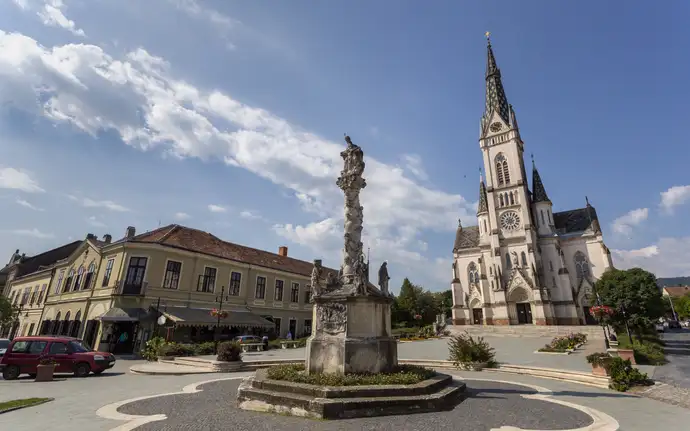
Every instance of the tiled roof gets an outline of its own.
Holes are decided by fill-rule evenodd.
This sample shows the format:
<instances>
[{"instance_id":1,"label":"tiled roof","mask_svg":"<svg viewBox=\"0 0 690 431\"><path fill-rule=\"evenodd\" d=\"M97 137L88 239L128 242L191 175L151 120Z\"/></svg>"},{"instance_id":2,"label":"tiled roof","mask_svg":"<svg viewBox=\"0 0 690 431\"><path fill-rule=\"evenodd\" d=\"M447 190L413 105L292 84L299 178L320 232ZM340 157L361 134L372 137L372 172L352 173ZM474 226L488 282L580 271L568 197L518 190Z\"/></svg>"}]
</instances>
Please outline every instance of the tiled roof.
<instances>
[{"instance_id":1,"label":"tiled roof","mask_svg":"<svg viewBox=\"0 0 690 431\"><path fill-rule=\"evenodd\" d=\"M479 243L479 226L473 226L465 227L459 226L456 232L456 236L453 250L455 251L461 249L478 247Z\"/></svg>"},{"instance_id":2,"label":"tiled roof","mask_svg":"<svg viewBox=\"0 0 690 431\"><path fill-rule=\"evenodd\" d=\"M588 229L595 220L598 222L598 217L595 208L591 206L573 210L553 213L554 223L557 230L565 233L582 232Z\"/></svg>"},{"instance_id":3,"label":"tiled roof","mask_svg":"<svg viewBox=\"0 0 690 431\"><path fill-rule=\"evenodd\" d=\"M663 288L669 296L674 297L680 297L685 296L685 295L690 293L690 286L676 286L670 287L668 286Z\"/></svg>"},{"instance_id":4,"label":"tiled roof","mask_svg":"<svg viewBox=\"0 0 690 431\"><path fill-rule=\"evenodd\" d=\"M133 237L127 242L144 243L153 243L231 260L310 277L313 267L313 263L288 257L265 251L224 241L217 237L207 232L175 224L171 224ZM323 268L327 271L338 272L329 268Z\"/></svg>"},{"instance_id":5,"label":"tiled roof","mask_svg":"<svg viewBox=\"0 0 690 431\"><path fill-rule=\"evenodd\" d=\"M550 199L549 199L539 173L533 161L533 188L534 190L532 196L532 202L550 202Z\"/></svg>"},{"instance_id":6,"label":"tiled roof","mask_svg":"<svg viewBox=\"0 0 690 431\"><path fill-rule=\"evenodd\" d=\"M27 275L54 264L59 261L68 257L83 243L79 240L63 245L59 247L31 257L25 258L22 262L18 264L18 270L16 276L16 278Z\"/></svg>"}]
</instances>

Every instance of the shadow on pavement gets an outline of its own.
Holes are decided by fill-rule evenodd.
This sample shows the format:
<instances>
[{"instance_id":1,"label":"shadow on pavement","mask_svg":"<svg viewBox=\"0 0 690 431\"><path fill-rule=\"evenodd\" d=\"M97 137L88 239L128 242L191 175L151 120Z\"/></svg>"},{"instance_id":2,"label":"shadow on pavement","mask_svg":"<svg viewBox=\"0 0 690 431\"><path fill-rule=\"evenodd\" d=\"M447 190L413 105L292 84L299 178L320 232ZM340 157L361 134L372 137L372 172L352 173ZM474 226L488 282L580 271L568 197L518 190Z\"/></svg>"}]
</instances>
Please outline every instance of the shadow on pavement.
<instances>
[{"instance_id":1,"label":"shadow on pavement","mask_svg":"<svg viewBox=\"0 0 690 431\"><path fill-rule=\"evenodd\" d=\"M496 396L488 396L485 394L494 394L498 395L502 394L507 395L531 395L538 394L538 392L531 390L512 389L504 388L485 388L487 389L472 388L468 386L467 392L470 397L477 398L503 398ZM609 398L637 398L636 396L612 392L594 392L566 391L554 391L543 395L564 396L572 396L577 397L596 398L600 397Z\"/></svg>"}]
</instances>

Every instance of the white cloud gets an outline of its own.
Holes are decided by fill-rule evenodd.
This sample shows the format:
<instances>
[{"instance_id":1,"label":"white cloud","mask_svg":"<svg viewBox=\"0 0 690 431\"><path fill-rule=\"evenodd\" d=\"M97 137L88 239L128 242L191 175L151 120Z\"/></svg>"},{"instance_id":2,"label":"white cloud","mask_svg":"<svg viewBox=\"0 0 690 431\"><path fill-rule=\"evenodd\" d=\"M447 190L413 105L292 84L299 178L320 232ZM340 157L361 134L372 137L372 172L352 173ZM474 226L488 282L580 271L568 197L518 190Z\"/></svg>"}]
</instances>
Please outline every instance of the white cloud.
<instances>
[{"instance_id":1,"label":"white cloud","mask_svg":"<svg viewBox=\"0 0 690 431\"><path fill-rule=\"evenodd\" d=\"M223 206L211 204L209 204L208 207L207 207L210 212L217 213L223 213L227 212L227 208Z\"/></svg>"},{"instance_id":2,"label":"white cloud","mask_svg":"<svg viewBox=\"0 0 690 431\"><path fill-rule=\"evenodd\" d=\"M200 18L208 21L213 24L218 26L223 29L230 29L240 24L240 22L211 8L201 6L197 0L168 0L172 3L179 9L191 16Z\"/></svg>"},{"instance_id":3,"label":"white cloud","mask_svg":"<svg viewBox=\"0 0 690 431\"><path fill-rule=\"evenodd\" d=\"M631 250L611 250L614 260L614 264L617 268L624 269L635 267L640 267L655 273L657 277L665 277L686 276L690 275L690 237L682 238L661 238L657 243L643 248Z\"/></svg>"},{"instance_id":4,"label":"white cloud","mask_svg":"<svg viewBox=\"0 0 690 431\"><path fill-rule=\"evenodd\" d=\"M683 204L690 201L690 185L686 185L684 186L674 186L663 192L661 192L661 201L660 205L663 210L669 213L673 212L674 208Z\"/></svg>"},{"instance_id":5,"label":"white cloud","mask_svg":"<svg viewBox=\"0 0 690 431\"><path fill-rule=\"evenodd\" d=\"M174 214L174 218L177 220L182 221L188 219L192 217L188 214L183 212L178 212Z\"/></svg>"},{"instance_id":6,"label":"white cloud","mask_svg":"<svg viewBox=\"0 0 690 431\"><path fill-rule=\"evenodd\" d=\"M14 4L24 11L35 11L37 16L42 19L43 25L62 28L80 37L85 37L85 33L82 29L78 28L73 20L68 19L65 15L64 11L67 7L62 0L13 0Z\"/></svg>"},{"instance_id":7,"label":"white cloud","mask_svg":"<svg viewBox=\"0 0 690 431\"><path fill-rule=\"evenodd\" d=\"M44 211L44 209L34 206L34 205L27 201L22 199L18 199L17 198L16 203L27 208L37 211Z\"/></svg>"},{"instance_id":8,"label":"white cloud","mask_svg":"<svg viewBox=\"0 0 690 431\"><path fill-rule=\"evenodd\" d=\"M101 221L95 216L91 216L87 219L87 223L92 226L95 227L102 228L106 227L106 224Z\"/></svg>"},{"instance_id":9,"label":"white cloud","mask_svg":"<svg viewBox=\"0 0 690 431\"><path fill-rule=\"evenodd\" d=\"M95 200L88 198L80 198L76 196L72 195L68 195L68 198L74 201L87 208L102 208L107 209L111 211L118 212L129 212L130 209L122 205L117 203L110 200Z\"/></svg>"},{"instance_id":10,"label":"white cloud","mask_svg":"<svg viewBox=\"0 0 690 431\"><path fill-rule=\"evenodd\" d=\"M402 159L406 170L416 177L423 181L428 180L428 175L425 170L423 166L422 160L420 156L415 154L403 154Z\"/></svg>"},{"instance_id":11,"label":"white cloud","mask_svg":"<svg viewBox=\"0 0 690 431\"><path fill-rule=\"evenodd\" d=\"M263 220L263 217L259 214L255 212L247 210L245 210L240 212L240 217L250 220Z\"/></svg>"},{"instance_id":12,"label":"white cloud","mask_svg":"<svg viewBox=\"0 0 690 431\"><path fill-rule=\"evenodd\" d=\"M648 208L637 208L639 209L632 210L626 214L615 219L612 224L612 228L614 232L624 235L630 235L634 227L638 226L642 223L647 220L649 212Z\"/></svg>"},{"instance_id":13,"label":"white cloud","mask_svg":"<svg viewBox=\"0 0 690 431\"><path fill-rule=\"evenodd\" d=\"M342 165L339 155L345 144L325 140L263 109L248 106L219 91L206 91L174 77L167 62L141 49L131 52L121 59L112 58L99 47L87 44L44 47L28 36L0 32L0 70L4 70L4 79L0 83L0 103L12 103L15 107L44 116L58 123L68 123L94 136L101 130L115 130L126 144L144 151L155 149L179 158L219 159L231 166L245 169L290 191L317 220L304 226L297 226L287 223L276 229L279 234L299 240L313 229L342 219L342 192L334 184ZM403 170L366 156L365 176L368 184L361 194L367 240L393 263L394 258L407 271L436 272L432 263L418 251L418 236L425 230L443 231L452 236L459 216L468 224L476 222L471 206L462 196L428 188L405 176ZM342 228L327 233L342 243ZM316 242L304 243L321 254ZM447 283L448 273L434 277ZM450 255L450 249L439 252Z\"/></svg>"},{"instance_id":14,"label":"white cloud","mask_svg":"<svg viewBox=\"0 0 690 431\"><path fill-rule=\"evenodd\" d=\"M34 179L33 180L28 172L9 167L0 167L0 188L18 190L30 193L41 193L45 192ZM2 49L2 45L0 42L0 49Z\"/></svg>"},{"instance_id":15,"label":"white cloud","mask_svg":"<svg viewBox=\"0 0 690 431\"><path fill-rule=\"evenodd\" d=\"M10 232L16 235L33 237L40 239L47 239L55 237L50 233L44 233L35 228L31 229L15 229Z\"/></svg>"}]
</instances>

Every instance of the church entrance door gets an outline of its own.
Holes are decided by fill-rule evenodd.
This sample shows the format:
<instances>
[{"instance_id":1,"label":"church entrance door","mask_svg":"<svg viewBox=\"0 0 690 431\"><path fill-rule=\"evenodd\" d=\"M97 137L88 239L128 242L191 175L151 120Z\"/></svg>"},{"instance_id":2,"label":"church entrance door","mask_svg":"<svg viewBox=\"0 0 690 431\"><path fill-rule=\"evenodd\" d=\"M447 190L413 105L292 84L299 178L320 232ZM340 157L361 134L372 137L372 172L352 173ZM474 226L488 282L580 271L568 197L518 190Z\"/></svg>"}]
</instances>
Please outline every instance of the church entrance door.
<instances>
[{"instance_id":1,"label":"church entrance door","mask_svg":"<svg viewBox=\"0 0 690 431\"><path fill-rule=\"evenodd\" d=\"M473 308L473 324L476 325L481 325L483 320L483 310L480 308Z\"/></svg>"},{"instance_id":2,"label":"church entrance door","mask_svg":"<svg viewBox=\"0 0 690 431\"><path fill-rule=\"evenodd\" d=\"M596 319L592 316L590 311L592 307L584 306L582 308L584 316L585 316L585 324L588 325L598 325L598 323Z\"/></svg>"},{"instance_id":3,"label":"church entrance door","mask_svg":"<svg viewBox=\"0 0 690 431\"><path fill-rule=\"evenodd\" d=\"M532 317L531 305L528 303L517 303L516 305L518 321L518 324L530 324L533 322Z\"/></svg>"}]
</instances>

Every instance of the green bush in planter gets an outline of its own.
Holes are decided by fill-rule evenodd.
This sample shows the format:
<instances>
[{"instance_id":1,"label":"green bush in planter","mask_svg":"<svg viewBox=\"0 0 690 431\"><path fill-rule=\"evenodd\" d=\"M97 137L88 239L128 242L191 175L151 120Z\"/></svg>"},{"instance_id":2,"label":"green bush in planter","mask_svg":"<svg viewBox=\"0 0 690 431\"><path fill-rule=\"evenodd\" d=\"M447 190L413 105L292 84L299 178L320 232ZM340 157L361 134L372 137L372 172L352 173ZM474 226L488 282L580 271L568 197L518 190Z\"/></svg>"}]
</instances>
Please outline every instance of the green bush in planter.
<instances>
[{"instance_id":1,"label":"green bush in planter","mask_svg":"<svg viewBox=\"0 0 690 431\"><path fill-rule=\"evenodd\" d=\"M587 362L593 366L597 366L608 369L613 358L607 353L600 352L596 352L586 356Z\"/></svg>"},{"instance_id":2,"label":"green bush in planter","mask_svg":"<svg viewBox=\"0 0 690 431\"><path fill-rule=\"evenodd\" d=\"M161 346L166 343L164 338L160 337L154 337L146 342L146 345L142 353L143 358L148 361L156 361L158 357L158 353Z\"/></svg>"},{"instance_id":3,"label":"green bush in planter","mask_svg":"<svg viewBox=\"0 0 690 431\"><path fill-rule=\"evenodd\" d=\"M233 362L240 361L242 353L239 343L228 341L219 344L218 347L217 360L225 362Z\"/></svg>"},{"instance_id":4,"label":"green bush in planter","mask_svg":"<svg viewBox=\"0 0 690 431\"><path fill-rule=\"evenodd\" d=\"M197 344L194 347L197 355L210 355L215 354L215 343L213 342L205 342Z\"/></svg>"},{"instance_id":5,"label":"green bush in planter","mask_svg":"<svg viewBox=\"0 0 690 431\"><path fill-rule=\"evenodd\" d=\"M613 357L608 368L611 380L610 388L623 393L633 386L640 386L654 384L648 378L647 374L641 372L636 368L632 367L631 360L624 360L619 357Z\"/></svg>"},{"instance_id":6,"label":"green bush in planter","mask_svg":"<svg viewBox=\"0 0 690 431\"><path fill-rule=\"evenodd\" d=\"M495 354L495 350L481 337L473 338L470 334L466 333L451 337L449 341L449 359L457 367L465 364L476 363L487 363L490 365L494 362Z\"/></svg>"},{"instance_id":7,"label":"green bush in planter","mask_svg":"<svg viewBox=\"0 0 690 431\"><path fill-rule=\"evenodd\" d=\"M195 351L193 347L189 345L186 345L173 342L168 342L161 345L158 350L157 355L166 357L175 356L173 357L193 356Z\"/></svg>"}]
</instances>

